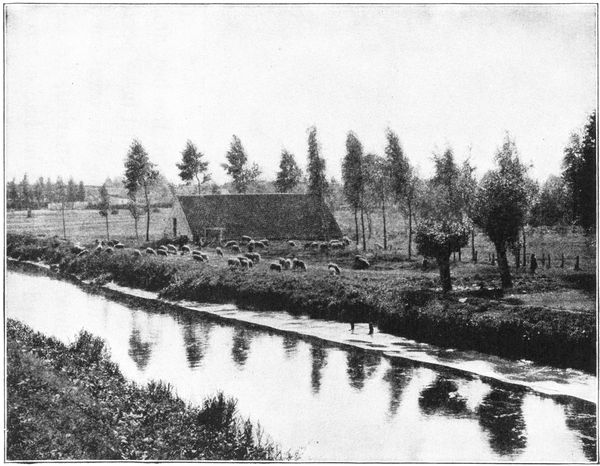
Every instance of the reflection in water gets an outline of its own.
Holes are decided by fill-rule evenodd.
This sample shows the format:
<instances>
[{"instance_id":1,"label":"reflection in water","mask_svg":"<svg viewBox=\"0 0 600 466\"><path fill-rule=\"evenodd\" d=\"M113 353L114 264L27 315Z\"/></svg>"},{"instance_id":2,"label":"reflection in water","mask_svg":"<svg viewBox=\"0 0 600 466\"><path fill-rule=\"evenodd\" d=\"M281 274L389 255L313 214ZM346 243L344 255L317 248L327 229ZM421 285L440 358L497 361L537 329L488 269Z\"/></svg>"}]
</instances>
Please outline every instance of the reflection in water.
<instances>
[{"instance_id":1,"label":"reflection in water","mask_svg":"<svg viewBox=\"0 0 600 466\"><path fill-rule=\"evenodd\" d=\"M477 413L479 416L479 423L489 434L489 440L491 448L498 454L503 455L513 455L518 453L526 447L527 441L525 433L525 423L522 409L524 392L519 390L510 390L494 387L485 397L477 409Z\"/></svg>"},{"instance_id":2,"label":"reflection in water","mask_svg":"<svg viewBox=\"0 0 600 466\"><path fill-rule=\"evenodd\" d=\"M412 368L403 364L399 361L392 361L390 367L383 377L384 380L389 383L390 395L389 413L390 418L396 415L401 399L401 395L406 386L410 383Z\"/></svg>"},{"instance_id":3,"label":"reflection in water","mask_svg":"<svg viewBox=\"0 0 600 466\"><path fill-rule=\"evenodd\" d=\"M285 334L283 337L283 344L285 355L288 359L296 354L298 343L299 341L297 336L290 334Z\"/></svg>"},{"instance_id":4,"label":"reflection in water","mask_svg":"<svg viewBox=\"0 0 600 466\"><path fill-rule=\"evenodd\" d=\"M152 350L152 343L142 341L140 330L136 326L136 324L134 320L131 333L129 340L129 348L128 353L140 371L144 371L149 362Z\"/></svg>"},{"instance_id":5,"label":"reflection in water","mask_svg":"<svg viewBox=\"0 0 600 466\"><path fill-rule=\"evenodd\" d=\"M372 353L367 351L357 350L349 350L347 354L347 372L349 379L350 386L357 390L362 390L365 380L373 375L380 363L381 355L377 353Z\"/></svg>"},{"instance_id":6,"label":"reflection in water","mask_svg":"<svg viewBox=\"0 0 600 466\"><path fill-rule=\"evenodd\" d=\"M581 400L574 399L565 404L566 418L566 423L569 428L576 432L581 441L585 456L590 461L597 462L596 442L597 436L596 416L595 414L596 410L594 404Z\"/></svg>"},{"instance_id":7,"label":"reflection in water","mask_svg":"<svg viewBox=\"0 0 600 466\"><path fill-rule=\"evenodd\" d=\"M180 325L185 347L187 361L190 369L194 369L200 366L201 362L208 347L210 333L213 326L208 322L197 322L190 316L181 318Z\"/></svg>"},{"instance_id":8,"label":"reflection in water","mask_svg":"<svg viewBox=\"0 0 600 466\"><path fill-rule=\"evenodd\" d=\"M252 336L250 331L242 327L235 327L233 333L233 341L231 353L232 354L232 358L237 365L242 369L245 364L249 355Z\"/></svg>"},{"instance_id":9,"label":"reflection in water","mask_svg":"<svg viewBox=\"0 0 600 466\"><path fill-rule=\"evenodd\" d=\"M313 342L310 349L312 364L311 376L311 380L312 392L316 394L320 392L322 373L322 369L326 366L327 362L327 353L326 349L319 345Z\"/></svg>"},{"instance_id":10,"label":"reflection in water","mask_svg":"<svg viewBox=\"0 0 600 466\"><path fill-rule=\"evenodd\" d=\"M466 400L458 394L458 387L456 383L441 376L438 376L433 383L421 391L419 399L419 406L422 412L428 415L439 414L457 416L464 416L468 415Z\"/></svg>"}]
</instances>

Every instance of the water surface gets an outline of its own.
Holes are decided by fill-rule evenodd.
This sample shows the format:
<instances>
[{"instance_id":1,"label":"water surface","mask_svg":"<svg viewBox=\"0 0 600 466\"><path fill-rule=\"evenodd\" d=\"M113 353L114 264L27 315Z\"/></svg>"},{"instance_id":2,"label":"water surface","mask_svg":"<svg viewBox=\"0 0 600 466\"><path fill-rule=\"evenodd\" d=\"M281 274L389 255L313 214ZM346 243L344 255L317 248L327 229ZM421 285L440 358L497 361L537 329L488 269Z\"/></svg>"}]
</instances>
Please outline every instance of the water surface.
<instances>
[{"instance_id":1,"label":"water surface","mask_svg":"<svg viewBox=\"0 0 600 466\"><path fill-rule=\"evenodd\" d=\"M73 341L79 330L85 329L106 340L112 356L125 376L139 383L160 379L171 384L179 396L192 403L200 403L203 398L220 390L237 399L240 414L260 423L266 432L285 449L301 450L301 460L372 461L473 461L579 462L594 460L596 447L596 405L583 401L558 401L527 390L483 381L477 376L459 376L357 349L349 350L281 334L213 321L191 311L165 312L129 307L83 291L74 285L46 277L6 272L6 315L20 320L37 330L67 342Z\"/></svg>"}]
</instances>

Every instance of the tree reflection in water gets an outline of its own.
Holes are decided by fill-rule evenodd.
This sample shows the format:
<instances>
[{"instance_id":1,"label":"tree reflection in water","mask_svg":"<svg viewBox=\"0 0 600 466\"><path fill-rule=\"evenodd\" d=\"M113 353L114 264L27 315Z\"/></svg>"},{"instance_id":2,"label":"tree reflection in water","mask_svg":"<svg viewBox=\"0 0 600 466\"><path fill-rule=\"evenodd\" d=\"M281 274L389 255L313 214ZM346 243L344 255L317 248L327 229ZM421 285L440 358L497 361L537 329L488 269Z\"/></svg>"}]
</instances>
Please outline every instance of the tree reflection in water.
<instances>
[{"instance_id":1,"label":"tree reflection in water","mask_svg":"<svg viewBox=\"0 0 600 466\"><path fill-rule=\"evenodd\" d=\"M291 334L285 334L283 337L283 343L284 351L286 358L290 358L294 356L297 350L298 342L298 338Z\"/></svg>"},{"instance_id":2,"label":"tree reflection in water","mask_svg":"<svg viewBox=\"0 0 600 466\"><path fill-rule=\"evenodd\" d=\"M380 363L381 355L377 353L373 353L362 350L354 350L354 349L347 352L347 372L349 379L350 386L357 390L361 390L364 386L364 381L372 376L375 372Z\"/></svg>"},{"instance_id":3,"label":"tree reflection in water","mask_svg":"<svg viewBox=\"0 0 600 466\"><path fill-rule=\"evenodd\" d=\"M152 348L152 343L149 341L143 342L140 331L136 326L134 321L129 341L129 346L128 353L140 371L144 371L150 359Z\"/></svg>"},{"instance_id":4,"label":"tree reflection in water","mask_svg":"<svg viewBox=\"0 0 600 466\"><path fill-rule=\"evenodd\" d=\"M412 367L402 363L401 361L391 360L391 366L382 379L389 383L390 393L390 400L388 416L391 418L395 416L399 407L402 393L407 385L408 385L412 377Z\"/></svg>"},{"instance_id":5,"label":"tree reflection in water","mask_svg":"<svg viewBox=\"0 0 600 466\"><path fill-rule=\"evenodd\" d=\"M469 414L467 409L466 400L458 394L458 387L456 383L439 375L432 384L422 390L419 399L419 406L422 412L427 415L438 414L463 417Z\"/></svg>"},{"instance_id":6,"label":"tree reflection in water","mask_svg":"<svg viewBox=\"0 0 600 466\"><path fill-rule=\"evenodd\" d=\"M476 411L479 418L479 424L488 432L490 445L497 454L505 456L517 454L526 447L527 441L525 433L525 423L522 410L524 392L516 389L507 390L499 387L493 387L492 391L487 394Z\"/></svg>"},{"instance_id":7,"label":"tree reflection in water","mask_svg":"<svg viewBox=\"0 0 600 466\"><path fill-rule=\"evenodd\" d=\"M208 347L210 334L213 325L209 322L205 321L198 322L191 317L183 317L179 322L185 346L186 356L190 369L194 369L200 366L202 360Z\"/></svg>"},{"instance_id":8,"label":"tree reflection in water","mask_svg":"<svg viewBox=\"0 0 600 466\"><path fill-rule=\"evenodd\" d=\"M252 338L251 331L247 329L239 327L234 327L233 339L232 348L232 357L235 363L241 368L243 368L246 362L250 352L250 346Z\"/></svg>"},{"instance_id":9,"label":"tree reflection in water","mask_svg":"<svg viewBox=\"0 0 600 466\"><path fill-rule=\"evenodd\" d=\"M311 384L313 393L316 394L320 392L322 374L321 371L326 366L327 362L327 350L321 346L315 343L313 343L310 350L312 363L311 380Z\"/></svg>"},{"instance_id":10,"label":"tree reflection in water","mask_svg":"<svg viewBox=\"0 0 600 466\"><path fill-rule=\"evenodd\" d=\"M565 405L566 423L568 428L576 432L582 444L583 450L586 457L589 461L597 462L597 431L596 410L594 404L583 400L574 399L568 401Z\"/></svg>"}]
</instances>

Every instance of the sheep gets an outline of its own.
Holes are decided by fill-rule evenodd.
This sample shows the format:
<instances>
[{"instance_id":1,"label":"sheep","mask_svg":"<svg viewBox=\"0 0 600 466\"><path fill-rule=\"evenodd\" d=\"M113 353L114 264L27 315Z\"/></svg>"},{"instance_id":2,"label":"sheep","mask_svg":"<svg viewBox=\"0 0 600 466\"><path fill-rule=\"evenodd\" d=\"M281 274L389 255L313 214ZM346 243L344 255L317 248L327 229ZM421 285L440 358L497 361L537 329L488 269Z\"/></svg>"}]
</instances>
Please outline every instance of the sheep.
<instances>
[{"instance_id":1,"label":"sheep","mask_svg":"<svg viewBox=\"0 0 600 466\"><path fill-rule=\"evenodd\" d=\"M110 247L113 247L115 243L114 241L110 240L106 242L106 245Z\"/></svg>"},{"instance_id":2,"label":"sheep","mask_svg":"<svg viewBox=\"0 0 600 466\"><path fill-rule=\"evenodd\" d=\"M246 257L256 263L259 263L261 257L259 253L246 253L245 256Z\"/></svg>"},{"instance_id":3,"label":"sheep","mask_svg":"<svg viewBox=\"0 0 600 466\"><path fill-rule=\"evenodd\" d=\"M379 243L375 243L375 248L381 250L385 249L384 248L383 245L382 245Z\"/></svg>"},{"instance_id":4,"label":"sheep","mask_svg":"<svg viewBox=\"0 0 600 466\"><path fill-rule=\"evenodd\" d=\"M327 243L321 243L319 246L320 253L321 252L327 252L329 248L329 244Z\"/></svg>"},{"instance_id":5,"label":"sheep","mask_svg":"<svg viewBox=\"0 0 600 466\"><path fill-rule=\"evenodd\" d=\"M167 256L168 254L167 250L165 249L158 249L157 252L157 254L163 256Z\"/></svg>"},{"instance_id":6,"label":"sheep","mask_svg":"<svg viewBox=\"0 0 600 466\"><path fill-rule=\"evenodd\" d=\"M306 271L307 269L306 265L303 261L296 258L293 259L292 266L293 270L295 270L297 269Z\"/></svg>"},{"instance_id":7,"label":"sheep","mask_svg":"<svg viewBox=\"0 0 600 466\"><path fill-rule=\"evenodd\" d=\"M282 264L283 269L288 270L290 270L292 267L292 261L290 259L286 259L284 262L283 266Z\"/></svg>"},{"instance_id":8,"label":"sheep","mask_svg":"<svg viewBox=\"0 0 600 466\"><path fill-rule=\"evenodd\" d=\"M348 236L345 236L342 238L342 242L345 243L346 246L349 246L351 242L350 238Z\"/></svg>"},{"instance_id":9,"label":"sheep","mask_svg":"<svg viewBox=\"0 0 600 466\"><path fill-rule=\"evenodd\" d=\"M125 245L119 242L114 245L115 250L116 249L124 249Z\"/></svg>"},{"instance_id":10,"label":"sheep","mask_svg":"<svg viewBox=\"0 0 600 466\"><path fill-rule=\"evenodd\" d=\"M114 251L112 247L108 247L103 251L108 254L112 254Z\"/></svg>"},{"instance_id":11,"label":"sheep","mask_svg":"<svg viewBox=\"0 0 600 466\"><path fill-rule=\"evenodd\" d=\"M254 251L255 243L253 242L251 242L247 244L247 248L248 252L252 252Z\"/></svg>"},{"instance_id":12,"label":"sheep","mask_svg":"<svg viewBox=\"0 0 600 466\"><path fill-rule=\"evenodd\" d=\"M271 263L269 267L269 270L280 272L282 271L282 267L281 264L277 263Z\"/></svg>"},{"instance_id":13,"label":"sheep","mask_svg":"<svg viewBox=\"0 0 600 466\"><path fill-rule=\"evenodd\" d=\"M86 249L85 249L81 251L77 254L77 257L81 257L89 253L90 252Z\"/></svg>"},{"instance_id":14,"label":"sheep","mask_svg":"<svg viewBox=\"0 0 600 466\"><path fill-rule=\"evenodd\" d=\"M367 269L371 266L367 259L359 255L357 255L354 260L353 269L358 270L362 270Z\"/></svg>"},{"instance_id":15,"label":"sheep","mask_svg":"<svg viewBox=\"0 0 600 466\"><path fill-rule=\"evenodd\" d=\"M228 265L231 267L237 267L241 266L241 265L240 261L236 258L229 258L228 261Z\"/></svg>"},{"instance_id":16,"label":"sheep","mask_svg":"<svg viewBox=\"0 0 600 466\"><path fill-rule=\"evenodd\" d=\"M345 243L336 240L332 240L331 242L330 240L329 247L333 250L340 249L344 249L345 247Z\"/></svg>"},{"instance_id":17,"label":"sheep","mask_svg":"<svg viewBox=\"0 0 600 466\"><path fill-rule=\"evenodd\" d=\"M311 248L312 242L308 242L303 245L303 249L306 250Z\"/></svg>"},{"instance_id":18,"label":"sheep","mask_svg":"<svg viewBox=\"0 0 600 466\"><path fill-rule=\"evenodd\" d=\"M168 244L167 247L168 252L172 254L177 254L178 250L176 246L172 244Z\"/></svg>"},{"instance_id":19,"label":"sheep","mask_svg":"<svg viewBox=\"0 0 600 466\"><path fill-rule=\"evenodd\" d=\"M193 254L192 256L193 260L199 261L200 262L204 262L204 257L198 254Z\"/></svg>"},{"instance_id":20,"label":"sheep","mask_svg":"<svg viewBox=\"0 0 600 466\"><path fill-rule=\"evenodd\" d=\"M234 246L238 246L238 242L233 240L231 240L227 242L224 247L229 248Z\"/></svg>"},{"instance_id":21,"label":"sheep","mask_svg":"<svg viewBox=\"0 0 600 466\"><path fill-rule=\"evenodd\" d=\"M264 249L266 247L264 243L261 241L255 241L254 246L259 249Z\"/></svg>"},{"instance_id":22,"label":"sheep","mask_svg":"<svg viewBox=\"0 0 600 466\"><path fill-rule=\"evenodd\" d=\"M147 249L146 247L146 251L145 249L146 254L153 255L157 255L157 252L152 248L148 247Z\"/></svg>"},{"instance_id":23,"label":"sheep","mask_svg":"<svg viewBox=\"0 0 600 466\"><path fill-rule=\"evenodd\" d=\"M262 238L259 242L263 244L264 246L268 247L269 245L269 240L265 238L263 240Z\"/></svg>"},{"instance_id":24,"label":"sheep","mask_svg":"<svg viewBox=\"0 0 600 466\"><path fill-rule=\"evenodd\" d=\"M157 250L161 250L168 251L167 247L164 245L160 245L162 246L159 246Z\"/></svg>"},{"instance_id":25,"label":"sheep","mask_svg":"<svg viewBox=\"0 0 600 466\"><path fill-rule=\"evenodd\" d=\"M94 250L95 255L96 254L99 254L102 250L102 245L98 244Z\"/></svg>"},{"instance_id":26,"label":"sheep","mask_svg":"<svg viewBox=\"0 0 600 466\"><path fill-rule=\"evenodd\" d=\"M134 249L133 251L133 255L136 257L141 257L142 255L141 251L138 249Z\"/></svg>"},{"instance_id":27,"label":"sheep","mask_svg":"<svg viewBox=\"0 0 600 466\"><path fill-rule=\"evenodd\" d=\"M192 255L199 255L204 253L202 251L198 249L194 249L192 252Z\"/></svg>"},{"instance_id":28,"label":"sheep","mask_svg":"<svg viewBox=\"0 0 600 466\"><path fill-rule=\"evenodd\" d=\"M242 257L238 257L237 259L239 262L242 268L246 268L246 269L250 267L249 263L252 262L247 259L248 258Z\"/></svg>"},{"instance_id":29,"label":"sheep","mask_svg":"<svg viewBox=\"0 0 600 466\"><path fill-rule=\"evenodd\" d=\"M224 255L222 249L220 247L216 247L215 251L217 255L218 256L223 257Z\"/></svg>"},{"instance_id":30,"label":"sheep","mask_svg":"<svg viewBox=\"0 0 600 466\"><path fill-rule=\"evenodd\" d=\"M317 241L313 241L311 244L311 248L314 249L320 248L319 247L319 243Z\"/></svg>"},{"instance_id":31,"label":"sheep","mask_svg":"<svg viewBox=\"0 0 600 466\"><path fill-rule=\"evenodd\" d=\"M296 243L294 241L290 240L288 242L288 246L293 247L291 248L295 248L296 247Z\"/></svg>"},{"instance_id":32,"label":"sheep","mask_svg":"<svg viewBox=\"0 0 600 466\"><path fill-rule=\"evenodd\" d=\"M284 263L286 259L285 259L281 257L280 256L277 260L277 263L278 261L280 265L284 265L282 264Z\"/></svg>"},{"instance_id":33,"label":"sheep","mask_svg":"<svg viewBox=\"0 0 600 466\"><path fill-rule=\"evenodd\" d=\"M238 245L234 245L234 247L233 245L231 249L232 251L232 252L236 253L240 253L241 251L239 246Z\"/></svg>"},{"instance_id":34,"label":"sheep","mask_svg":"<svg viewBox=\"0 0 600 466\"><path fill-rule=\"evenodd\" d=\"M191 250L190 246L186 245L184 245L183 247L182 245L181 251L182 249L182 253L189 252L191 252Z\"/></svg>"},{"instance_id":35,"label":"sheep","mask_svg":"<svg viewBox=\"0 0 600 466\"><path fill-rule=\"evenodd\" d=\"M199 253L194 252L193 256L196 257L196 256L200 256L203 260L203 261L208 262L209 260L209 258L207 254L203 252L199 252Z\"/></svg>"},{"instance_id":36,"label":"sheep","mask_svg":"<svg viewBox=\"0 0 600 466\"><path fill-rule=\"evenodd\" d=\"M248 243L252 242L252 238L246 235L242 235L241 240L242 242L246 242Z\"/></svg>"},{"instance_id":37,"label":"sheep","mask_svg":"<svg viewBox=\"0 0 600 466\"><path fill-rule=\"evenodd\" d=\"M86 249L86 248L83 247L79 245L74 245L71 251L75 254L78 254Z\"/></svg>"},{"instance_id":38,"label":"sheep","mask_svg":"<svg viewBox=\"0 0 600 466\"><path fill-rule=\"evenodd\" d=\"M329 273L332 275L340 275L341 272L339 267L337 264L333 263L329 263L328 266Z\"/></svg>"}]
</instances>

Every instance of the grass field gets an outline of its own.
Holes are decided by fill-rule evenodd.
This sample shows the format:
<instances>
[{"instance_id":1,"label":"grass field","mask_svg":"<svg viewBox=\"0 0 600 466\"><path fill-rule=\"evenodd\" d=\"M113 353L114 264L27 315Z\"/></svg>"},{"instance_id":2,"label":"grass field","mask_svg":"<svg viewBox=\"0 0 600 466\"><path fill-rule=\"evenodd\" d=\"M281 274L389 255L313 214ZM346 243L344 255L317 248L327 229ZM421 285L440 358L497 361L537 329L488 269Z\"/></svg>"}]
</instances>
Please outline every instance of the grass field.
<instances>
[{"instance_id":1,"label":"grass field","mask_svg":"<svg viewBox=\"0 0 600 466\"><path fill-rule=\"evenodd\" d=\"M536 254L541 269L541 256L551 254L553 269L560 265L561 254L565 255L565 268L573 268L576 256L580 256L580 266L582 270L591 271L595 270L596 245L593 237L583 235L577 230L565 227L550 228L540 227L528 231L527 252ZM367 248L373 255L377 255L380 269L397 269L402 267L400 260L407 259L408 243L408 226L401 214L396 209L389 209L387 226L389 252L377 251L375 243L383 244L383 225L379 212L372 214L370 237L366 223ZM31 218L27 218L25 211L12 211L7 213L7 233L25 233L63 236L62 216L60 211L42 210L34 210ZM106 235L105 219L95 210L66 210L65 217L67 239L88 243L97 238L103 239ZM134 223L127 210L119 210L118 214L109 216L109 229L111 237L132 245L135 244ZM163 237L165 229L168 229L170 208L162 208L151 213L150 240L157 240ZM350 210L338 210L334 214L343 233L354 239L354 217ZM495 252L493 246L482 233L476 233L475 246L481 263L488 262L489 255ZM463 250L462 261L467 263L471 257L470 245ZM143 241L145 233L145 217L139 223L139 234ZM285 253L287 247L274 245L273 250ZM312 261L319 262L321 257L317 254L310 257ZM413 240L413 254L416 259L416 246ZM510 254L509 261L514 260ZM329 258L323 257L324 262Z\"/></svg>"}]
</instances>

